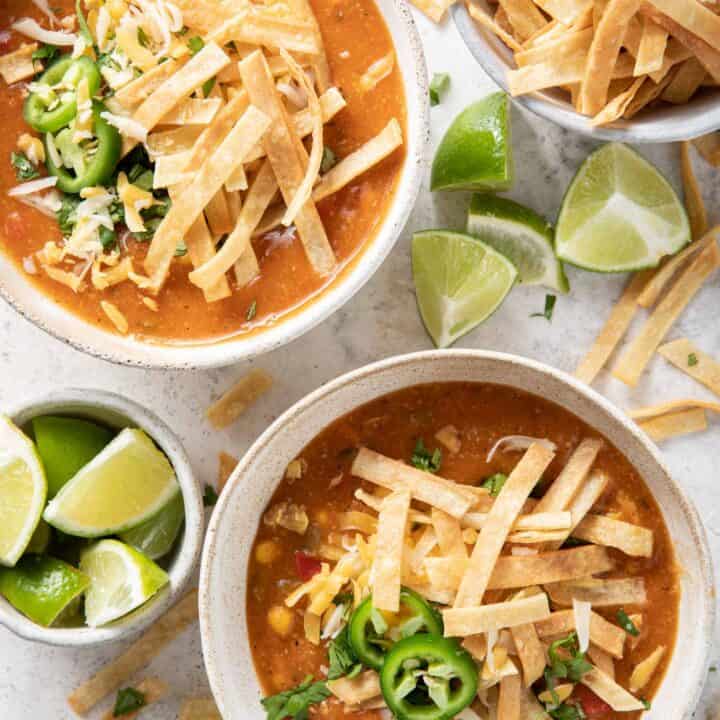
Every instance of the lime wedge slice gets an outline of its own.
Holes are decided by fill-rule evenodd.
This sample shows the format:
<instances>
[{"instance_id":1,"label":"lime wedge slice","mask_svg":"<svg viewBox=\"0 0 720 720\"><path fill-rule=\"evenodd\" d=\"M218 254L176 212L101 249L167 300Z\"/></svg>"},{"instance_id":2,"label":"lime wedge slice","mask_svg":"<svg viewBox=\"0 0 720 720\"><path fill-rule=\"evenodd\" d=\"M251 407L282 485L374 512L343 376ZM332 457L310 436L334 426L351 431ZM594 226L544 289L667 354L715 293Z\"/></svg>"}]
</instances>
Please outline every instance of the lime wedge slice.
<instances>
[{"instance_id":1,"label":"lime wedge slice","mask_svg":"<svg viewBox=\"0 0 720 720\"><path fill-rule=\"evenodd\" d=\"M0 593L19 611L35 622L46 627L56 624L74 604L90 584L89 578L82 572L60 560L45 555L31 555L22 558L14 568L0 569Z\"/></svg>"},{"instance_id":2,"label":"lime wedge slice","mask_svg":"<svg viewBox=\"0 0 720 720\"><path fill-rule=\"evenodd\" d=\"M179 490L174 471L167 458L142 430L126 428L91 461L74 476L48 505L43 516L50 525L68 534L81 537L98 537L117 534L141 524L158 513Z\"/></svg>"},{"instance_id":3,"label":"lime wedge slice","mask_svg":"<svg viewBox=\"0 0 720 720\"><path fill-rule=\"evenodd\" d=\"M509 100L503 92L496 92L469 106L451 124L439 146L434 159L431 176L431 190L506 190L511 187L513 179L513 168Z\"/></svg>"},{"instance_id":4,"label":"lime wedge slice","mask_svg":"<svg viewBox=\"0 0 720 720\"><path fill-rule=\"evenodd\" d=\"M568 189L563 202L556 229L556 252L560 259L588 270L600 272L616 272L635 271L656 266L664 256L675 254L690 241L690 229L685 209L672 187L657 169L636 152L623 144L612 143L599 148L586 159Z\"/></svg>"},{"instance_id":5,"label":"lime wedge slice","mask_svg":"<svg viewBox=\"0 0 720 720\"><path fill-rule=\"evenodd\" d=\"M86 623L92 628L104 625L123 616L142 605L170 581L167 574L151 560L133 548L117 540L107 539L95 543L83 553L80 562L80 570L90 578L90 586L86 593L85 602Z\"/></svg>"},{"instance_id":6,"label":"lime wedge slice","mask_svg":"<svg viewBox=\"0 0 720 720\"><path fill-rule=\"evenodd\" d=\"M64 485L69 480L86 464L96 456L112 440L114 433L110 429L82 419L50 416L43 416L33 419L32 426L37 448L45 469L48 485L48 498L52 499Z\"/></svg>"},{"instance_id":7,"label":"lime wedge slice","mask_svg":"<svg viewBox=\"0 0 720 720\"><path fill-rule=\"evenodd\" d=\"M5 416L0 416L0 565L14 566L20 558L28 545L38 524L46 502L47 484L43 467L35 447L31 440Z\"/></svg>"},{"instance_id":8,"label":"lime wedge slice","mask_svg":"<svg viewBox=\"0 0 720 720\"><path fill-rule=\"evenodd\" d=\"M506 256L518 270L520 284L541 285L565 293L570 289L561 263L556 258L553 247L553 229L543 218L532 210L508 199L486 194L475 194L472 199L468 215L467 231Z\"/></svg>"},{"instance_id":9,"label":"lime wedge slice","mask_svg":"<svg viewBox=\"0 0 720 720\"><path fill-rule=\"evenodd\" d=\"M429 230L414 234L412 249L413 273L420 312L428 332L438 347L446 347L489 317L500 305L516 280L517 270L507 258L477 238L464 234L440 230Z\"/></svg>"},{"instance_id":10,"label":"lime wedge slice","mask_svg":"<svg viewBox=\"0 0 720 720\"><path fill-rule=\"evenodd\" d=\"M184 504L182 494L178 491L174 498L156 515L137 527L120 534L122 540L153 560L160 558L168 554L172 548L179 533L184 519Z\"/></svg>"}]
</instances>

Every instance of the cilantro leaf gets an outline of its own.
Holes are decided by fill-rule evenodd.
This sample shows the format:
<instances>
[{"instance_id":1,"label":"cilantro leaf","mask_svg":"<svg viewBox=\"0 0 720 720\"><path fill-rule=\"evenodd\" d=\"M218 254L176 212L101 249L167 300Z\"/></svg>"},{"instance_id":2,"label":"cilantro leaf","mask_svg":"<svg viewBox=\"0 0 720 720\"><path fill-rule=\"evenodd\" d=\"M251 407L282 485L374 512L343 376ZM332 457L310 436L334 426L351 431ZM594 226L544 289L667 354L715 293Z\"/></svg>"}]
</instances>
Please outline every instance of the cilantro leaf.
<instances>
[{"instance_id":1,"label":"cilantro leaf","mask_svg":"<svg viewBox=\"0 0 720 720\"><path fill-rule=\"evenodd\" d=\"M247 310L246 315L246 320L249 322L253 320L256 316L257 312L257 300L253 300Z\"/></svg>"},{"instance_id":2,"label":"cilantro leaf","mask_svg":"<svg viewBox=\"0 0 720 720\"><path fill-rule=\"evenodd\" d=\"M141 708L146 705L146 699L143 693L132 687L127 687L119 690L117 694L115 705L113 711L113 717L119 717L128 714Z\"/></svg>"},{"instance_id":3,"label":"cilantro leaf","mask_svg":"<svg viewBox=\"0 0 720 720\"><path fill-rule=\"evenodd\" d=\"M538 317L543 317L550 322L552 321L555 306L557 298L555 295L550 294L546 294L545 298L545 302L544 311L541 313L534 313L530 315L531 318Z\"/></svg>"},{"instance_id":4,"label":"cilantro leaf","mask_svg":"<svg viewBox=\"0 0 720 720\"><path fill-rule=\"evenodd\" d=\"M198 36L194 36L188 40L187 45L193 55L194 55L201 51L205 44L203 40Z\"/></svg>"},{"instance_id":5,"label":"cilantro leaf","mask_svg":"<svg viewBox=\"0 0 720 720\"><path fill-rule=\"evenodd\" d=\"M215 505L218 499L218 495L214 488L210 484L205 484L203 496L203 505L207 507Z\"/></svg>"},{"instance_id":6,"label":"cilantro leaf","mask_svg":"<svg viewBox=\"0 0 720 720\"><path fill-rule=\"evenodd\" d=\"M74 195L64 194L61 199L61 206L57 213L57 218L60 229L64 236L71 234L77 220L75 212L81 200L80 196Z\"/></svg>"},{"instance_id":7,"label":"cilantro leaf","mask_svg":"<svg viewBox=\"0 0 720 720\"><path fill-rule=\"evenodd\" d=\"M16 177L18 181L27 181L39 177L39 173L37 169L24 153L11 152L11 163L15 169Z\"/></svg>"},{"instance_id":8,"label":"cilantro leaf","mask_svg":"<svg viewBox=\"0 0 720 720\"><path fill-rule=\"evenodd\" d=\"M417 442L411 458L412 465L416 468L427 472L434 473L439 472L442 462L442 452L438 447L431 453L425 446L422 438L418 438Z\"/></svg>"},{"instance_id":9,"label":"cilantro leaf","mask_svg":"<svg viewBox=\"0 0 720 720\"><path fill-rule=\"evenodd\" d=\"M488 489L492 497L496 497L499 495L507 480L508 476L503 473L497 473L487 478L482 482L481 487Z\"/></svg>"},{"instance_id":10,"label":"cilantro leaf","mask_svg":"<svg viewBox=\"0 0 720 720\"><path fill-rule=\"evenodd\" d=\"M625 632L634 637L639 636L640 632L626 612L622 608L617 611L616 617L618 622Z\"/></svg>"},{"instance_id":11,"label":"cilantro leaf","mask_svg":"<svg viewBox=\"0 0 720 720\"><path fill-rule=\"evenodd\" d=\"M690 353L687 359L687 363L689 367L692 367L697 365L699 361L696 353Z\"/></svg>"},{"instance_id":12,"label":"cilantro leaf","mask_svg":"<svg viewBox=\"0 0 720 720\"><path fill-rule=\"evenodd\" d=\"M553 642L548 649L550 678L549 687L554 687L554 679L561 678L566 678L573 682L579 682L584 674L591 670L592 666L585 658L585 653L579 650L577 634L574 630L566 637ZM546 680L548 680L548 673L546 669Z\"/></svg>"},{"instance_id":13,"label":"cilantro leaf","mask_svg":"<svg viewBox=\"0 0 720 720\"><path fill-rule=\"evenodd\" d=\"M349 641L348 632L347 624L340 634L328 644L328 650L329 661L328 680L334 680L347 675L354 670L359 661Z\"/></svg>"},{"instance_id":14,"label":"cilantro leaf","mask_svg":"<svg viewBox=\"0 0 720 720\"><path fill-rule=\"evenodd\" d=\"M319 681L314 683L312 676L308 676L303 683L295 688L262 699L261 702L267 714L267 720L283 720L288 717L294 720L307 720L309 707L321 702L330 696L330 692L325 682Z\"/></svg>"},{"instance_id":15,"label":"cilantro leaf","mask_svg":"<svg viewBox=\"0 0 720 720\"><path fill-rule=\"evenodd\" d=\"M450 75L446 73L435 73L432 78L429 88L429 94L431 107L440 104L443 95L446 93L450 86Z\"/></svg>"},{"instance_id":16,"label":"cilantro leaf","mask_svg":"<svg viewBox=\"0 0 720 720\"><path fill-rule=\"evenodd\" d=\"M567 703L563 703L548 711L549 715L555 720L583 720L587 717L580 705L571 704Z\"/></svg>"},{"instance_id":17,"label":"cilantro leaf","mask_svg":"<svg viewBox=\"0 0 720 720\"><path fill-rule=\"evenodd\" d=\"M320 169L321 173L326 173L336 165L338 161L338 159L336 155L332 149L326 145L323 149L323 154Z\"/></svg>"},{"instance_id":18,"label":"cilantro leaf","mask_svg":"<svg viewBox=\"0 0 720 720\"><path fill-rule=\"evenodd\" d=\"M32 53L31 59L34 61L45 61L48 65L54 61L59 54L59 48L46 44L42 44L39 48Z\"/></svg>"}]
</instances>

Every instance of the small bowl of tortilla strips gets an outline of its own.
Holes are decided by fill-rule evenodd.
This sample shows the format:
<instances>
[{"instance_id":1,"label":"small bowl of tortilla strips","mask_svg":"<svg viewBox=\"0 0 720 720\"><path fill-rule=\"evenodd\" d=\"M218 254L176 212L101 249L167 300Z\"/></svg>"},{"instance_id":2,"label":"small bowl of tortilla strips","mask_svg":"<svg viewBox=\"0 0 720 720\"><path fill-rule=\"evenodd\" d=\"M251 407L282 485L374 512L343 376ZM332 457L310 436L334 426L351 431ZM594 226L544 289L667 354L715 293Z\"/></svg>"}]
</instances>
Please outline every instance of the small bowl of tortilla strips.
<instances>
[{"instance_id":1,"label":"small bowl of tortilla strips","mask_svg":"<svg viewBox=\"0 0 720 720\"><path fill-rule=\"evenodd\" d=\"M690 719L706 676L715 618L713 572L705 532L691 503L665 468L655 447L628 417L578 380L534 361L496 353L452 350L418 353L385 360L345 375L306 397L277 420L240 461L214 511L203 552L200 582L200 618L204 658L213 693L225 720L297 717L375 720L559 720Z\"/></svg>"},{"instance_id":2,"label":"small bowl of tortilla strips","mask_svg":"<svg viewBox=\"0 0 720 720\"><path fill-rule=\"evenodd\" d=\"M203 367L227 365L288 343L333 313L369 279L394 245L419 191L428 131L428 87L422 47L408 8L399 0L237 0L59 0L55 3L10 0L0 7L0 158L0 293L30 320L64 341L107 360L149 367Z\"/></svg>"},{"instance_id":3,"label":"small bowl of tortilla strips","mask_svg":"<svg viewBox=\"0 0 720 720\"><path fill-rule=\"evenodd\" d=\"M631 142L668 142L698 137L717 129L720 123L720 4L715 0L613 0L598 2L571 0L462 0L453 7L454 19L470 51L488 74L524 107L564 127L598 138Z\"/></svg>"}]
</instances>

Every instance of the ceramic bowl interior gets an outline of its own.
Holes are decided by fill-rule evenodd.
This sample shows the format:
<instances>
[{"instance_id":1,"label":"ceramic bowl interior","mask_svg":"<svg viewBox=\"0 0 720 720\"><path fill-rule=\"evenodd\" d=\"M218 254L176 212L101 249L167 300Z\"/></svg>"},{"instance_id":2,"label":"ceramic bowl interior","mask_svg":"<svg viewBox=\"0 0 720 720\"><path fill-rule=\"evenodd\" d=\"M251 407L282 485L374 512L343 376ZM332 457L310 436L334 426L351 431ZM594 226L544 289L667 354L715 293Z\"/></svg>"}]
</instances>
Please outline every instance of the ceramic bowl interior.
<instances>
[{"instance_id":1,"label":"ceramic bowl interior","mask_svg":"<svg viewBox=\"0 0 720 720\"><path fill-rule=\"evenodd\" d=\"M204 656L211 686L225 720L260 720L265 716L259 704L260 692L248 646L245 607L249 554L260 518L287 466L319 432L336 419L379 396L417 384L450 381L475 381L507 385L553 400L598 430L634 464L658 501L683 566L679 631L675 653L667 675L673 681L664 683L647 720L689 720L699 696L706 673L715 613L714 587L707 539L694 508L667 472L656 449L631 421L601 396L569 376L532 361L501 354L467 351L441 351L415 354L387 360L346 375L308 396L278 419L251 448L234 473L213 515L204 549L201 569L200 616Z\"/></svg>"},{"instance_id":2,"label":"ceramic bowl interior","mask_svg":"<svg viewBox=\"0 0 720 720\"><path fill-rule=\"evenodd\" d=\"M567 98L567 94L557 90L549 90L516 97L514 100L538 115L566 128L598 139L636 143L671 142L694 138L720 128L720 94L715 88L702 91L687 104L674 106L667 103L640 113L630 120L620 120L605 127L593 127L587 117L577 113ZM464 2L455 3L452 11L455 23L467 47L476 60L497 85L508 93L507 71L515 67L513 52L492 33L476 24L469 15ZM488 10L488 0L472 0L484 11Z\"/></svg>"},{"instance_id":3,"label":"ceramic bowl interior","mask_svg":"<svg viewBox=\"0 0 720 720\"><path fill-rule=\"evenodd\" d=\"M65 646L89 646L121 639L137 633L149 625L177 600L195 569L202 545L204 522L202 497L184 449L170 428L159 418L135 403L110 393L91 390L69 390L52 394L8 413L19 427L27 430L32 418L47 414L66 415L96 421L119 430L125 427L138 427L144 430L166 454L174 469L183 494L185 509L185 522L172 554L163 561L170 579L169 585L138 609L113 623L101 628L44 628L32 622L0 597L0 623L25 639Z\"/></svg>"},{"instance_id":4,"label":"ceramic bowl interior","mask_svg":"<svg viewBox=\"0 0 720 720\"><path fill-rule=\"evenodd\" d=\"M311 329L348 301L376 271L395 243L415 202L425 167L425 156L429 135L427 72L421 42L405 0L376 0L394 41L405 92L407 117L405 144L406 158L392 204L375 237L359 255L320 295L272 325L257 332L219 341L195 342L190 344L149 342L128 336L115 335L87 323L51 301L28 282L27 277L6 257L0 254L0 294L29 320L56 337L83 351L113 362L144 367L191 368L224 366L253 357L286 344Z\"/></svg>"}]
</instances>

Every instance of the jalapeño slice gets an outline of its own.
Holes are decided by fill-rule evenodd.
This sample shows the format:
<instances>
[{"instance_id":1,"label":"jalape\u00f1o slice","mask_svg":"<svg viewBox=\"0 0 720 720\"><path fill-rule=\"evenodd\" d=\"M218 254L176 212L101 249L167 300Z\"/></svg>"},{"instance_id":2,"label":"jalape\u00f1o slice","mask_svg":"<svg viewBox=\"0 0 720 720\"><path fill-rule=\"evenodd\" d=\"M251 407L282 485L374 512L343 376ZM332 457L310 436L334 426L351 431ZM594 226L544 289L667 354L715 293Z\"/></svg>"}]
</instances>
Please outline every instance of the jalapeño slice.
<instances>
[{"instance_id":1,"label":"jalape\u00f1o slice","mask_svg":"<svg viewBox=\"0 0 720 720\"><path fill-rule=\"evenodd\" d=\"M66 55L50 66L34 84L37 89L31 93L25 102L23 113L27 123L39 132L56 132L67 126L77 115L77 87L83 77L87 78L90 97L94 96L100 87L101 77L96 64L86 55L73 60L71 56Z\"/></svg>"},{"instance_id":2,"label":"jalape\u00f1o slice","mask_svg":"<svg viewBox=\"0 0 720 720\"><path fill-rule=\"evenodd\" d=\"M72 142L73 131L69 126L53 137L53 141L62 159L62 164L58 166L53 159L53 154L47 149L49 133L45 135L46 151L46 163L48 172L58 178L57 188L68 194L78 194L83 188L106 184L112 175L120 159L122 144L122 139L117 129L107 123L100 115L106 108L96 101L93 105L93 129L94 139L78 144Z\"/></svg>"},{"instance_id":3,"label":"jalape\u00f1o slice","mask_svg":"<svg viewBox=\"0 0 720 720\"><path fill-rule=\"evenodd\" d=\"M384 615L372 606L372 597L368 597L354 612L349 622L349 640L359 660L366 666L379 671L383 664L385 654L394 641L409 637L421 632L433 635L443 636L443 627L441 617L421 596L409 589L403 588L400 595L400 611L390 624Z\"/></svg>"},{"instance_id":4,"label":"jalape\u00f1o slice","mask_svg":"<svg viewBox=\"0 0 720 720\"><path fill-rule=\"evenodd\" d=\"M418 634L395 643L386 656L380 673L380 682L383 696L389 708L399 720L449 720L471 704L475 697L478 685L478 668L470 655L453 639L424 634Z\"/></svg>"}]
</instances>

